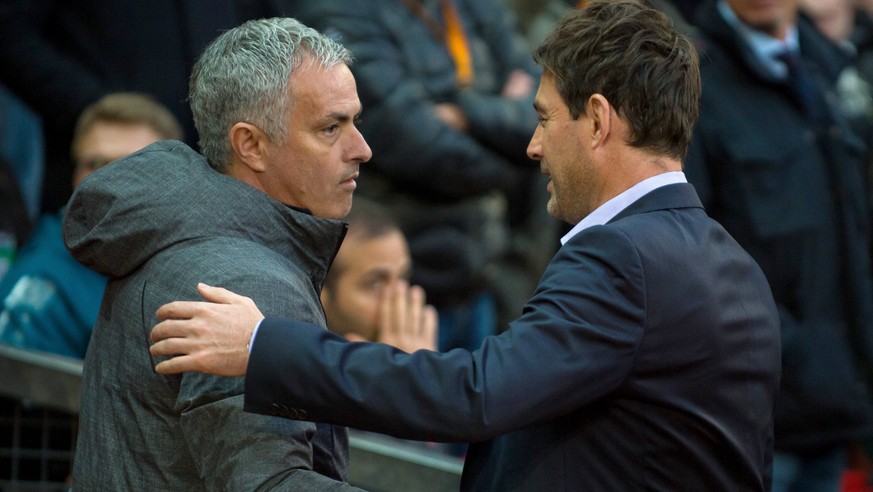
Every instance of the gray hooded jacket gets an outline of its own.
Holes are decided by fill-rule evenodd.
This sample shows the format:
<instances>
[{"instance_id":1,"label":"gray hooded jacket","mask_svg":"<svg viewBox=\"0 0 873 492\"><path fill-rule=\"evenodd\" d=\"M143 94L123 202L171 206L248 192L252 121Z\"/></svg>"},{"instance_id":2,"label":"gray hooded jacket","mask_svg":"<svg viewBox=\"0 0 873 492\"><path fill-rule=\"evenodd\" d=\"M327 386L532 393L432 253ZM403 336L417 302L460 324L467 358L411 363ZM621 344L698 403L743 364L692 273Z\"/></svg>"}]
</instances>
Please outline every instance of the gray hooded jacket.
<instances>
[{"instance_id":1,"label":"gray hooded jacket","mask_svg":"<svg viewBox=\"0 0 873 492\"><path fill-rule=\"evenodd\" d=\"M246 413L242 411L244 380L189 373L179 376L162 376L153 372L149 336L158 306L176 299L198 300L197 281L225 287L252 298L265 314L326 324L318 296L323 278L345 233L345 223L317 218L285 206L255 188L211 169L204 158L179 141L158 142L93 174L78 187L69 204L64 221L64 239L72 254L82 263L110 278L85 360L80 424L73 478L76 490L330 490L347 488L347 432L345 428Z\"/></svg>"}]
</instances>

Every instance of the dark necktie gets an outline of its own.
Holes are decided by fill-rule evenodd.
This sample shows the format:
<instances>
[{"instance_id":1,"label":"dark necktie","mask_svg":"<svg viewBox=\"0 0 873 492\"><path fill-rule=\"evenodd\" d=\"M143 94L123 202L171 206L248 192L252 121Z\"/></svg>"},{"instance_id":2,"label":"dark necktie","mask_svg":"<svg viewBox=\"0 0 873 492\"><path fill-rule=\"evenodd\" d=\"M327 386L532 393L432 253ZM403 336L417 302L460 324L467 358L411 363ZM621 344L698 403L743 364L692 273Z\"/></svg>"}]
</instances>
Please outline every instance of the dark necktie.
<instances>
[{"instance_id":1,"label":"dark necktie","mask_svg":"<svg viewBox=\"0 0 873 492\"><path fill-rule=\"evenodd\" d=\"M787 77L787 82L794 95L801 105L806 115L811 119L816 119L819 115L818 99L815 87L809 74L805 68L799 54L793 50L786 50L775 57L786 65L788 74Z\"/></svg>"}]
</instances>

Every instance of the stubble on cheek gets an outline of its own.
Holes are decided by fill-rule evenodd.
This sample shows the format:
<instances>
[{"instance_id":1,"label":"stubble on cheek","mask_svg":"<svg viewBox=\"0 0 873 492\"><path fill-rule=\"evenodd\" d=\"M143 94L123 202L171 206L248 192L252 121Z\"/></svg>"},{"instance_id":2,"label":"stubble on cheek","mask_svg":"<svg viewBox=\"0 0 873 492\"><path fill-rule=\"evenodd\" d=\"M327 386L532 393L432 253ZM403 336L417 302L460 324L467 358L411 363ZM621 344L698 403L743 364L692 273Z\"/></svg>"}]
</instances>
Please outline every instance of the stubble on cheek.
<instances>
[{"instance_id":1,"label":"stubble on cheek","mask_svg":"<svg viewBox=\"0 0 873 492\"><path fill-rule=\"evenodd\" d=\"M547 213L551 216L555 218L562 219L560 207L556 191L553 183L552 190L549 197L546 207Z\"/></svg>"}]
</instances>

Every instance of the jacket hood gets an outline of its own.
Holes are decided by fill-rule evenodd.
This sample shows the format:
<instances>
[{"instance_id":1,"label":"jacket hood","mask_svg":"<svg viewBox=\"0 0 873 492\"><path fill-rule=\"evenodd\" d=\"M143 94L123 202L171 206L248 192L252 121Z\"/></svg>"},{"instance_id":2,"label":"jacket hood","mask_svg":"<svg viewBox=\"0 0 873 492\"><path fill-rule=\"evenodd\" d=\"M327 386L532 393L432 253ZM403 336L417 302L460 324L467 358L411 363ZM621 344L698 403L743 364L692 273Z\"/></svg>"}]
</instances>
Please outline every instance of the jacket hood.
<instances>
[{"instance_id":1,"label":"jacket hood","mask_svg":"<svg viewBox=\"0 0 873 492\"><path fill-rule=\"evenodd\" d=\"M219 237L241 238L262 244L282 255L298 258L313 277L323 278L334 256L325 256L324 251L335 253L345 234L346 224L340 221L318 218L280 203L254 187L212 169L205 158L183 143L176 141L161 141L110 164L89 176L77 187L66 209L63 226L65 244L75 258L90 268L110 277L127 276L156 254L179 243Z\"/></svg>"}]
</instances>

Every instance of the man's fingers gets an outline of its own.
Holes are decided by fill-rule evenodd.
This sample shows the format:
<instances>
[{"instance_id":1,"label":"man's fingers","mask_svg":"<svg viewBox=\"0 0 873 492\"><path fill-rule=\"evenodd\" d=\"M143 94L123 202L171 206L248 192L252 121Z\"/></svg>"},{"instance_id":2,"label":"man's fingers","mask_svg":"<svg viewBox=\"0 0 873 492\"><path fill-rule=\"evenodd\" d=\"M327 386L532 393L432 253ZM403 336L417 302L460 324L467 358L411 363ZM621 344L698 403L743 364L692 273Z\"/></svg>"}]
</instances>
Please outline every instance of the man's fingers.
<instances>
[{"instance_id":1,"label":"man's fingers","mask_svg":"<svg viewBox=\"0 0 873 492\"><path fill-rule=\"evenodd\" d=\"M349 332L344 335L344 336L348 341L353 342L365 342L369 341L364 337L357 333L353 332Z\"/></svg>"},{"instance_id":2,"label":"man's fingers","mask_svg":"<svg viewBox=\"0 0 873 492\"><path fill-rule=\"evenodd\" d=\"M430 345L429 349L434 351L438 350L438 314L436 308L430 304L423 307L423 319L422 326L425 339L429 341Z\"/></svg>"},{"instance_id":3,"label":"man's fingers","mask_svg":"<svg viewBox=\"0 0 873 492\"><path fill-rule=\"evenodd\" d=\"M438 316L435 308L425 303L426 299L424 290L419 286L409 286L407 281L400 281L388 286L382 294L380 306L379 341L393 345L409 353L419 349L437 350L437 332Z\"/></svg>"},{"instance_id":4,"label":"man's fingers","mask_svg":"<svg viewBox=\"0 0 873 492\"><path fill-rule=\"evenodd\" d=\"M189 301L175 301L163 305L159 307L156 313L157 318L162 320L171 319L188 319L194 316L198 302Z\"/></svg>"},{"instance_id":5,"label":"man's fingers","mask_svg":"<svg viewBox=\"0 0 873 492\"><path fill-rule=\"evenodd\" d=\"M186 319L193 318L198 312L197 310L208 305L207 303L194 301L175 301L163 305L157 310L156 314L157 318L162 320L171 319ZM241 296L223 288L210 286L199 282L196 288L205 301L221 304L242 303L251 302L251 299Z\"/></svg>"},{"instance_id":6,"label":"man's fingers","mask_svg":"<svg viewBox=\"0 0 873 492\"><path fill-rule=\"evenodd\" d=\"M176 357L159 362L155 367L155 371L160 374L169 375L182 373L183 372L195 370L193 359L189 356L178 356Z\"/></svg>"},{"instance_id":7,"label":"man's fingers","mask_svg":"<svg viewBox=\"0 0 873 492\"><path fill-rule=\"evenodd\" d=\"M408 293L409 303L408 315L409 325L408 329L412 331L415 335L420 335L420 331L422 327L422 313L424 302L424 291L421 287L416 285L417 286L411 286Z\"/></svg>"},{"instance_id":8,"label":"man's fingers","mask_svg":"<svg viewBox=\"0 0 873 492\"><path fill-rule=\"evenodd\" d=\"M184 336L186 334L185 325L186 324L174 322L180 317L175 316L164 320L154 326L151 332L151 339L156 342L174 337ZM157 317L161 318L160 309ZM168 306L170 305L164 305L161 309ZM167 309L171 311L173 309Z\"/></svg>"},{"instance_id":9,"label":"man's fingers","mask_svg":"<svg viewBox=\"0 0 873 492\"><path fill-rule=\"evenodd\" d=\"M381 290L378 308L378 334L383 337L386 334L392 330L388 327L392 322L391 318L392 306L392 286L389 286Z\"/></svg>"},{"instance_id":10,"label":"man's fingers","mask_svg":"<svg viewBox=\"0 0 873 492\"><path fill-rule=\"evenodd\" d=\"M250 298L238 295L225 289L198 283L198 290L206 302L176 301L160 307L156 315L162 320L152 330L150 336L155 343L148 349L153 356L168 356L173 357L158 364L155 369L158 373L167 374L189 371L195 371L224 376L240 376L245 374L248 357L247 344L250 340L252 329L263 316Z\"/></svg>"},{"instance_id":11,"label":"man's fingers","mask_svg":"<svg viewBox=\"0 0 873 492\"><path fill-rule=\"evenodd\" d=\"M149 347L150 353L154 356L164 356L182 354L190 352L190 348L186 349L186 343L187 339L183 338L172 338L156 339L154 329L152 333L152 338L156 342Z\"/></svg>"},{"instance_id":12,"label":"man's fingers","mask_svg":"<svg viewBox=\"0 0 873 492\"><path fill-rule=\"evenodd\" d=\"M401 295L399 283L394 283L385 287L382 292L382 296L380 304L380 315L379 330L386 337L390 339L396 339L399 334L403 329L403 325L405 321L402 317L398 317L405 313L405 292Z\"/></svg>"},{"instance_id":13,"label":"man's fingers","mask_svg":"<svg viewBox=\"0 0 873 492\"><path fill-rule=\"evenodd\" d=\"M405 333L408 329L409 318L408 293L408 283L402 280L394 284L394 293L392 297L392 320L391 327L396 337L402 339Z\"/></svg>"},{"instance_id":14,"label":"man's fingers","mask_svg":"<svg viewBox=\"0 0 873 492\"><path fill-rule=\"evenodd\" d=\"M197 289L201 296L207 301L222 304L228 304L244 302L251 299L244 296L239 295L229 290L220 287L216 287L203 283L198 283Z\"/></svg>"}]
</instances>

